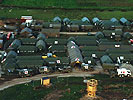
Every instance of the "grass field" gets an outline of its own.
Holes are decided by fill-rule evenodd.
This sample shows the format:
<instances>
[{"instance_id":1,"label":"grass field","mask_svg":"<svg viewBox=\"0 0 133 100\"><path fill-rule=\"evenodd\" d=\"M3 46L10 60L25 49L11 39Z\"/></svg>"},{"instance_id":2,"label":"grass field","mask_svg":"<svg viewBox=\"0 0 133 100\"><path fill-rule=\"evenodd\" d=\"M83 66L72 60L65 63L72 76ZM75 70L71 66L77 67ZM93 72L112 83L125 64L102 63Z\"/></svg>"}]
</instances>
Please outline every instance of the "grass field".
<instances>
[{"instance_id":1,"label":"grass field","mask_svg":"<svg viewBox=\"0 0 133 100\"><path fill-rule=\"evenodd\" d=\"M74 19L80 19L85 16L89 18L90 19L94 18L92 17L97 17L101 19L109 19L113 17L117 17L115 18L120 19L122 17L124 17L128 19L132 19L133 17L133 11L124 12L118 11L102 11L104 12L97 11L81 10L33 10L21 9L15 8L11 9L7 8L2 8L4 9L0 9L0 18L19 18L23 15L32 15L34 19L41 19L46 21L50 20L48 21L52 20L55 16L60 16L62 18L69 17L67 18Z\"/></svg>"},{"instance_id":2,"label":"grass field","mask_svg":"<svg viewBox=\"0 0 133 100\"><path fill-rule=\"evenodd\" d=\"M50 99L46 99L45 97L48 95L49 96L54 95L52 94L57 95L56 92L61 91L64 91L64 92L59 95L63 95L58 99L61 100L77 100L86 94L86 85L87 84L83 83L83 78L73 78L75 77L67 78L63 78L59 77L61 78L51 78L51 81L53 85L49 88L38 88L34 89L34 87L36 87L40 86L40 81L36 81L31 83L23 84L14 86L4 90L5 91L0 91L0 100L52 100ZM109 76L105 75L96 75L96 76L92 78L94 78L98 80L98 89L97 94L98 96L102 96L104 99L105 100L122 100L122 98L126 98L130 96L133 92L131 87L133 86L132 81L130 80L126 80L125 78L125 82L123 79L114 78L114 79L109 78ZM66 90L70 89L69 90L71 91L66 91ZM86 79L90 79L89 77ZM45 99L41 99L44 98L45 98ZM53 91L57 91L55 92ZM56 100L56 98L54 99ZM51 92L51 95L50 94Z\"/></svg>"},{"instance_id":3,"label":"grass field","mask_svg":"<svg viewBox=\"0 0 133 100\"><path fill-rule=\"evenodd\" d=\"M104 9L110 8L113 9L111 8L115 9L113 8L118 9L128 9L126 10L133 8L133 0L3 0L2 4L5 5L19 6L32 7L37 7L42 8L49 7L70 8L89 8ZM123 8L124 7L126 8Z\"/></svg>"}]
</instances>

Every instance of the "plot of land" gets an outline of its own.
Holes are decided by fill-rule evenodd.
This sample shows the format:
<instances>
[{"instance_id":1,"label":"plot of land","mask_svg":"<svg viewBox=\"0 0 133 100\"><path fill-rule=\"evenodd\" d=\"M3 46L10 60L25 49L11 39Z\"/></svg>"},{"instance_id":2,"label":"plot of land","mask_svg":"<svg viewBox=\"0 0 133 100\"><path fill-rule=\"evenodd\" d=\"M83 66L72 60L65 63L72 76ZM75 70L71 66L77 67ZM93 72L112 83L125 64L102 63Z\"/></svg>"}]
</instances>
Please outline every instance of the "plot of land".
<instances>
[{"instance_id":1,"label":"plot of land","mask_svg":"<svg viewBox=\"0 0 133 100\"><path fill-rule=\"evenodd\" d=\"M78 100L83 97L86 93L86 85L87 84L83 83L83 78L77 78L73 77L65 78L61 77L59 78L53 77L55 78L51 78L51 80L52 86L48 88L44 87L40 87L40 81L37 81L25 84L17 85L9 88L2 91L0 91L0 100L53 100L54 97L54 100ZM124 98L129 100L133 97L133 93L132 88L133 88L132 79L123 79L115 78L111 79L108 75L95 75L93 78L98 80L98 88L97 95L105 100L120 100L124 99ZM89 77L86 79L90 79L90 77Z\"/></svg>"}]
</instances>

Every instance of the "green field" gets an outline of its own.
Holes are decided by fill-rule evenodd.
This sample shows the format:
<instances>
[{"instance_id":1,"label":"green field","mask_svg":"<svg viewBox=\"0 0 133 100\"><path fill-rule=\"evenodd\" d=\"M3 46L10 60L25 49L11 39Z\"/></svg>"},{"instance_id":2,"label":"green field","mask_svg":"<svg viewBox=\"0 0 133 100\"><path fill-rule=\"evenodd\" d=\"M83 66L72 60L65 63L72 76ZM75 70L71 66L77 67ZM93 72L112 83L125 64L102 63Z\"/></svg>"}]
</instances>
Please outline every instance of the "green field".
<instances>
[{"instance_id":1,"label":"green field","mask_svg":"<svg viewBox=\"0 0 133 100\"><path fill-rule=\"evenodd\" d=\"M34 19L41 19L46 21L50 21L51 20L56 16L60 16L62 18L69 17L67 18L74 19L78 19L78 20L85 16L89 18L90 19L94 18L92 17L97 17L101 19L109 19L113 17L117 17L115 18L120 19L122 17L124 17L128 19L132 19L133 17L133 11L124 12L118 11L102 11L104 12L97 11L81 10L69 10L71 11L65 10L34 10L20 9L14 8L12 9L6 8L2 9L0 9L0 18L19 18L23 15L32 15Z\"/></svg>"},{"instance_id":2,"label":"green field","mask_svg":"<svg viewBox=\"0 0 133 100\"><path fill-rule=\"evenodd\" d=\"M40 81L37 81L29 83L18 85L11 87L2 91L0 91L0 100L52 100L50 99L46 99L47 95L50 96L54 94L55 96L56 94L58 98L57 92L62 91L64 91L59 94L62 95L59 99L60 100L77 100L86 94L86 85L87 84L83 83L83 78L76 78L72 77L66 78L58 78L54 77L56 78L51 78L51 80L52 86L49 88L39 88L40 84ZM133 84L132 85L132 80L126 79L125 80L117 78L112 78L114 79L109 78L109 76L105 75L97 75L92 78L94 78L98 80L98 88L97 95L103 98L105 99L103 100L121 100L124 98L129 98L130 96L133 92L132 88ZM89 77L86 79L90 79ZM55 98L55 100L59 100L57 99ZM45 99L42 99L43 98Z\"/></svg>"},{"instance_id":3,"label":"green field","mask_svg":"<svg viewBox=\"0 0 133 100\"><path fill-rule=\"evenodd\" d=\"M37 7L41 8L52 7L67 8L86 8L107 9L128 9L126 10L133 8L133 0L5 0L1 3L4 5L18 6L33 7ZM124 7L126 8L123 8Z\"/></svg>"}]
</instances>

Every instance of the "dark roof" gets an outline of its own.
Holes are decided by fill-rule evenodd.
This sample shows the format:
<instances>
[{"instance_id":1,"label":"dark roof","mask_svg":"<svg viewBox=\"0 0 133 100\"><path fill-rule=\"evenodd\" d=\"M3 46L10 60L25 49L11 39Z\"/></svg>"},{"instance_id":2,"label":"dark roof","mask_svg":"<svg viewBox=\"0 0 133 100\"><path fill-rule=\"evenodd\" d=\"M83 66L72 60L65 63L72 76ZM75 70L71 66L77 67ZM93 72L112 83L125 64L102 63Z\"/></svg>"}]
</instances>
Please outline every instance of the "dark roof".
<instances>
[{"instance_id":1,"label":"dark roof","mask_svg":"<svg viewBox=\"0 0 133 100\"><path fill-rule=\"evenodd\" d=\"M104 38L104 34L101 32L97 32L95 35L97 39L101 39Z\"/></svg>"},{"instance_id":2,"label":"dark roof","mask_svg":"<svg viewBox=\"0 0 133 100\"><path fill-rule=\"evenodd\" d=\"M98 46L80 46L80 50L83 51L95 51L99 50Z\"/></svg>"},{"instance_id":3,"label":"dark roof","mask_svg":"<svg viewBox=\"0 0 133 100\"><path fill-rule=\"evenodd\" d=\"M13 58L17 56L17 53L14 51L10 51L9 53L8 51L7 58Z\"/></svg>"},{"instance_id":4,"label":"dark roof","mask_svg":"<svg viewBox=\"0 0 133 100\"><path fill-rule=\"evenodd\" d=\"M103 32L105 36L105 37L109 37L114 34L115 35L122 35L122 33L123 33L121 29L116 29L118 30L103 30Z\"/></svg>"},{"instance_id":5,"label":"dark roof","mask_svg":"<svg viewBox=\"0 0 133 100\"><path fill-rule=\"evenodd\" d=\"M43 40L39 40L38 42L37 40L36 47L40 50L46 50L47 48L46 49L46 44Z\"/></svg>"},{"instance_id":6,"label":"dark roof","mask_svg":"<svg viewBox=\"0 0 133 100\"><path fill-rule=\"evenodd\" d=\"M95 54L97 58L99 58L103 56L104 54L105 56L105 52L103 51L83 51L82 54L84 57L91 57Z\"/></svg>"},{"instance_id":7,"label":"dark roof","mask_svg":"<svg viewBox=\"0 0 133 100\"><path fill-rule=\"evenodd\" d=\"M46 38L44 34L40 33L39 35L38 33L37 40L45 40Z\"/></svg>"},{"instance_id":8,"label":"dark roof","mask_svg":"<svg viewBox=\"0 0 133 100\"><path fill-rule=\"evenodd\" d=\"M97 45L97 41L95 40L89 40L83 39L79 40L80 39L76 40L76 43L81 46L96 46Z\"/></svg>"},{"instance_id":9,"label":"dark roof","mask_svg":"<svg viewBox=\"0 0 133 100\"><path fill-rule=\"evenodd\" d=\"M37 41L37 39L36 38L22 38L21 41L23 45L32 45L30 44L35 45Z\"/></svg>"},{"instance_id":10,"label":"dark roof","mask_svg":"<svg viewBox=\"0 0 133 100\"><path fill-rule=\"evenodd\" d=\"M105 55L100 58L102 65L104 63L111 64L114 62L112 60L109 56Z\"/></svg>"},{"instance_id":11,"label":"dark roof","mask_svg":"<svg viewBox=\"0 0 133 100\"><path fill-rule=\"evenodd\" d=\"M16 59L19 60L41 60L42 58L42 56L16 56Z\"/></svg>"},{"instance_id":12,"label":"dark roof","mask_svg":"<svg viewBox=\"0 0 133 100\"><path fill-rule=\"evenodd\" d=\"M123 35L123 36L125 39L129 39L133 38L133 37L129 32L125 32Z\"/></svg>"},{"instance_id":13,"label":"dark roof","mask_svg":"<svg viewBox=\"0 0 133 100\"><path fill-rule=\"evenodd\" d=\"M75 43L76 42L70 41L67 43L67 46L68 50L67 48L69 56L70 57L71 63L76 62L78 60L81 62L83 62L83 58L80 51L78 47Z\"/></svg>"},{"instance_id":14,"label":"dark roof","mask_svg":"<svg viewBox=\"0 0 133 100\"><path fill-rule=\"evenodd\" d=\"M34 46L21 46L19 47L17 52L20 53L33 53L37 52L37 48Z\"/></svg>"},{"instance_id":15,"label":"dark roof","mask_svg":"<svg viewBox=\"0 0 133 100\"><path fill-rule=\"evenodd\" d=\"M61 22L61 18L57 16L52 20L55 22Z\"/></svg>"},{"instance_id":16,"label":"dark roof","mask_svg":"<svg viewBox=\"0 0 133 100\"><path fill-rule=\"evenodd\" d=\"M65 52L66 51L66 47L63 45L51 45L48 49L54 53L55 52Z\"/></svg>"},{"instance_id":17,"label":"dark roof","mask_svg":"<svg viewBox=\"0 0 133 100\"><path fill-rule=\"evenodd\" d=\"M10 47L16 49L21 45L21 41L17 39L16 39L11 43Z\"/></svg>"},{"instance_id":18,"label":"dark roof","mask_svg":"<svg viewBox=\"0 0 133 100\"><path fill-rule=\"evenodd\" d=\"M67 39L55 38L48 38L45 40L48 45L53 45L51 44L59 45L63 45L67 44Z\"/></svg>"},{"instance_id":19,"label":"dark roof","mask_svg":"<svg viewBox=\"0 0 133 100\"><path fill-rule=\"evenodd\" d=\"M22 29L20 33L20 34L25 32L30 33L32 33L32 30L31 29L26 27L27 28Z\"/></svg>"}]
</instances>

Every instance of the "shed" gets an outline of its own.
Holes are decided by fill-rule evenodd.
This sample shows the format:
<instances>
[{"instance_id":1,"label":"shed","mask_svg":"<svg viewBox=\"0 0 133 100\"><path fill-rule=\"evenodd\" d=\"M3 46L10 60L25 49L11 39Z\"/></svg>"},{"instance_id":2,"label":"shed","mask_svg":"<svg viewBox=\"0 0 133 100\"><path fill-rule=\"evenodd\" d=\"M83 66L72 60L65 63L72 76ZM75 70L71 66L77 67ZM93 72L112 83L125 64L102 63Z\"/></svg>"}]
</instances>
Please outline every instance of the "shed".
<instances>
[{"instance_id":1,"label":"shed","mask_svg":"<svg viewBox=\"0 0 133 100\"><path fill-rule=\"evenodd\" d=\"M54 17L53 21L55 22L59 22L60 23L61 22L61 18L57 16L55 17Z\"/></svg>"},{"instance_id":2,"label":"shed","mask_svg":"<svg viewBox=\"0 0 133 100\"><path fill-rule=\"evenodd\" d=\"M59 37L60 35L60 29L42 29L41 33L42 33L49 37Z\"/></svg>"},{"instance_id":3,"label":"shed","mask_svg":"<svg viewBox=\"0 0 133 100\"><path fill-rule=\"evenodd\" d=\"M20 33L20 36L25 37L29 37L29 34L33 33L32 32L32 30L31 29L26 27L27 28L22 29Z\"/></svg>"},{"instance_id":4,"label":"shed","mask_svg":"<svg viewBox=\"0 0 133 100\"><path fill-rule=\"evenodd\" d=\"M106 63L107 64L112 64L113 62L111 58L107 55L105 55L101 57L100 60L102 64Z\"/></svg>"},{"instance_id":5,"label":"shed","mask_svg":"<svg viewBox=\"0 0 133 100\"><path fill-rule=\"evenodd\" d=\"M103 39L104 38L104 34L101 32L97 32L95 35L97 39Z\"/></svg>"},{"instance_id":6,"label":"shed","mask_svg":"<svg viewBox=\"0 0 133 100\"><path fill-rule=\"evenodd\" d=\"M6 59L7 58L14 58L18 55L17 54L15 51L12 51L8 52Z\"/></svg>"},{"instance_id":7,"label":"shed","mask_svg":"<svg viewBox=\"0 0 133 100\"><path fill-rule=\"evenodd\" d=\"M37 52L37 48L34 46L21 46L19 47L18 48L17 53L36 53Z\"/></svg>"},{"instance_id":8,"label":"shed","mask_svg":"<svg viewBox=\"0 0 133 100\"><path fill-rule=\"evenodd\" d=\"M45 40L46 38L44 34L40 33L39 35L38 33L37 40Z\"/></svg>"},{"instance_id":9,"label":"shed","mask_svg":"<svg viewBox=\"0 0 133 100\"><path fill-rule=\"evenodd\" d=\"M38 50L42 51L46 51L46 49L47 51L46 44L43 40L39 40L38 42L37 40L36 46L38 49Z\"/></svg>"},{"instance_id":10,"label":"shed","mask_svg":"<svg viewBox=\"0 0 133 100\"><path fill-rule=\"evenodd\" d=\"M132 39L133 37L129 32L125 32L123 35L124 38L127 39Z\"/></svg>"},{"instance_id":11,"label":"shed","mask_svg":"<svg viewBox=\"0 0 133 100\"><path fill-rule=\"evenodd\" d=\"M37 41L37 39L35 38L23 38L21 39L22 45L35 45Z\"/></svg>"}]
</instances>

